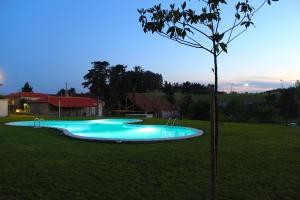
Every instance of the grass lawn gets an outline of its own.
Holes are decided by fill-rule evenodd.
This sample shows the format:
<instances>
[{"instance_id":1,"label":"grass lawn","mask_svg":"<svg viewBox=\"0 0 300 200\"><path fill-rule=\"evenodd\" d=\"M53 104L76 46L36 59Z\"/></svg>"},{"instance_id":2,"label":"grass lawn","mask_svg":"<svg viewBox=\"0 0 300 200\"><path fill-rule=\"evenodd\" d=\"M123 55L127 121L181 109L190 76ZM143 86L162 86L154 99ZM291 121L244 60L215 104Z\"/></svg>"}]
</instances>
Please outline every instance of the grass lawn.
<instances>
[{"instance_id":1,"label":"grass lawn","mask_svg":"<svg viewBox=\"0 0 300 200\"><path fill-rule=\"evenodd\" d=\"M208 122L187 120L180 121L180 125L188 126L202 129L206 132L202 137L181 141L141 144L120 144L82 141L66 137L57 130L51 129L36 129L28 127L13 127L5 126L3 122L27 119L10 117L0 119L0 199L6 200L29 199L136 199L210 199L210 160ZM219 199L235 199L239 200L250 199L289 199L294 200L300 198L300 129L280 125L236 123L224 123L221 127L219 146L219 160L218 195ZM165 124L166 120L158 119L152 119L143 122L149 124Z\"/></svg>"}]
</instances>

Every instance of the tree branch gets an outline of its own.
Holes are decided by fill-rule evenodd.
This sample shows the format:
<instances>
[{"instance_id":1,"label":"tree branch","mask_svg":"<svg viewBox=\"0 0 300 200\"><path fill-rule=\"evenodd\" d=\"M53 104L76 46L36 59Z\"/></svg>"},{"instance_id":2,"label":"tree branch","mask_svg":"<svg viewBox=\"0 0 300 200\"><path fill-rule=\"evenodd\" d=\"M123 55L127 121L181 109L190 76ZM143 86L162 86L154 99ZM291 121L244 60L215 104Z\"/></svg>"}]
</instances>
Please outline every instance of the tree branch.
<instances>
[{"instance_id":1,"label":"tree branch","mask_svg":"<svg viewBox=\"0 0 300 200\"><path fill-rule=\"evenodd\" d=\"M197 44L207 51L211 53L212 53L209 49L205 47L195 40L190 37L191 36L186 35L186 37L190 38L189 39Z\"/></svg>"},{"instance_id":2,"label":"tree branch","mask_svg":"<svg viewBox=\"0 0 300 200\"><path fill-rule=\"evenodd\" d=\"M233 30L234 29L231 29L230 34L228 38L227 43L228 44L231 38L231 37ZM233 25L233 28L235 26L237 19L235 18Z\"/></svg>"},{"instance_id":3,"label":"tree branch","mask_svg":"<svg viewBox=\"0 0 300 200\"><path fill-rule=\"evenodd\" d=\"M243 22L246 17L247 19L247 15L245 14L241 20L240 19L239 23L235 24L236 23L236 19L234 25L223 32L223 34L227 33L229 31L233 32L231 31L238 26ZM252 18L256 12L258 12L267 2L267 0L263 0L265 1L256 9L254 9L254 11L249 14L250 18Z\"/></svg>"},{"instance_id":4,"label":"tree branch","mask_svg":"<svg viewBox=\"0 0 300 200\"><path fill-rule=\"evenodd\" d=\"M224 34L230 31L232 32L232 30L238 26L243 22L246 17L246 15L244 15L244 16L237 24L235 24L231 27L224 31L222 34ZM234 22L236 23L236 21Z\"/></svg>"},{"instance_id":5,"label":"tree branch","mask_svg":"<svg viewBox=\"0 0 300 200\"><path fill-rule=\"evenodd\" d=\"M189 24L184 24L187 26L200 33L206 37L211 40L211 38L204 32ZM177 22L179 23L183 25L183 22Z\"/></svg>"},{"instance_id":6,"label":"tree branch","mask_svg":"<svg viewBox=\"0 0 300 200\"><path fill-rule=\"evenodd\" d=\"M247 29L246 27L245 29L244 29L239 33L232 38L233 39L228 40L227 44L226 42L227 45L235 39L244 33ZM224 51L222 50L216 55L218 56Z\"/></svg>"},{"instance_id":7,"label":"tree branch","mask_svg":"<svg viewBox=\"0 0 300 200\"><path fill-rule=\"evenodd\" d=\"M167 34L163 32L157 32L159 35L164 37L168 39L170 39L184 45L189 46L195 48L200 48L205 50L209 52L210 53L212 53L209 49L201 45L197 42L195 41L196 43L189 42L185 40L181 39L177 37L172 37L172 38ZM189 39L191 39L190 36Z\"/></svg>"},{"instance_id":8,"label":"tree branch","mask_svg":"<svg viewBox=\"0 0 300 200\"><path fill-rule=\"evenodd\" d=\"M232 38L232 39L227 42L227 45L231 42L242 34L248 29L246 28L243 30Z\"/></svg>"},{"instance_id":9,"label":"tree branch","mask_svg":"<svg viewBox=\"0 0 300 200\"><path fill-rule=\"evenodd\" d=\"M215 31L217 34L219 25L220 19L218 16L217 25Z\"/></svg>"},{"instance_id":10,"label":"tree branch","mask_svg":"<svg viewBox=\"0 0 300 200\"><path fill-rule=\"evenodd\" d=\"M178 38L172 37L171 37L167 34L163 32L157 32L159 35L164 37L168 39L171 39L172 40L188 46L196 48L200 48L201 47L197 44L196 44L182 40L177 37Z\"/></svg>"},{"instance_id":11,"label":"tree branch","mask_svg":"<svg viewBox=\"0 0 300 200\"><path fill-rule=\"evenodd\" d=\"M267 0L265 0L260 6L251 13L251 17L263 7L267 2Z\"/></svg>"}]
</instances>

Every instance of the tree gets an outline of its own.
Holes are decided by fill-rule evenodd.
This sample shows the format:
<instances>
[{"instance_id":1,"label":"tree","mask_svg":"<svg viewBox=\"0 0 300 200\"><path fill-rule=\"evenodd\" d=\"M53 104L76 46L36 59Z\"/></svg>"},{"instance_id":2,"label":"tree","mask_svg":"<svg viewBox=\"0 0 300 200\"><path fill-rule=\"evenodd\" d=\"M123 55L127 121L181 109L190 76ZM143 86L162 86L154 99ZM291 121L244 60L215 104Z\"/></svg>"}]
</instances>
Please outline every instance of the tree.
<instances>
[{"instance_id":1,"label":"tree","mask_svg":"<svg viewBox=\"0 0 300 200\"><path fill-rule=\"evenodd\" d=\"M210 106L209 101L201 100L201 99L193 103L192 104L192 117L193 119L208 120L209 120L210 116Z\"/></svg>"},{"instance_id":2,"label":"tree","mask_svg":"<svg viewBox=\"0 0 300 200\"><path fill-rule=\"evenodd\" d=\"M300 126L300 82L298 79L295 84L295 85L297 92L298 107L298 123Z\"/></svg>"},{"instance_id":3,"label":"tree","mask_svg":"<svg viewBox=\"0 0 300 200\"><path fill-rule=\"evenodd\" d=\"M177 96L176 103L176 104L179 109L181 119L182 117L187 115L191 113L190 112L191 106L193 102L192 97L192 95L188 93L181 93Z\"/></svg>"},{"instance_id":4,"label":"tree","mask_svg":"<svg viewBox=\"0 0 300 200\"><path fill-rule=\"evenodd\" d=\"M133 92L145 92L144 89L144 81L143 77L142 77L144 73L144 69L143 68L139 66L135 66L131 72L131 76L130 80L132 84L133 90Z\"/></svg>"},{"instance_id":5,"label":"tree","mask_svg":"<svg viewBox=\"0 0 300 200\"><path fill-rule=\"evenodd\" d=\"M152 71L145 71L143 74L142 79L143 77L144 88L145 92L152 91L157 89L161 89L163 84L163 80L162 75L157 73L153 73Z\"/></svg>"},{"instance_id":6,"label":"tree","mask_svg":"<svg viewBox=\"0 0 300 200\"><path fill-rule=\"evenodd\" d=\"M84 87L89 89L91 93L98 97L105 102L105 107L108 109L113 109L117 108L123 99L127 92L139 92L141 93L158 89L162 88L162 81L163 79L161 74L154 73L150 71L145 71L141 66L136 66L131 70L127 71L127 66L118 64L119 65L112 66L106 61L97 61L92 63L93 66L84 77L85 82L81 83ZM58 93L58 95L65 95L65 89L61 89ZM69 89L69 96L70 94L71 91Z\"/></svg>"},{"instance_id":7,"label":"tree","mask_svg":"<svg viewBox=\"0 0 300 200\"><path fill-rule=\"evenodd\" d=\"M300 81L298 80L296 80L295 85L295 87L299 89L300 87Z\"/></svg>"},{"instance_id":8,"label":"tree","mask_svg":"<svg viewBox=\"0 0 300 200\"><path fill-rule=\"evenodd\" d=\"M76 93L76 89L72 87L73 88L71 88L68 90L69 96L74 96Z\"/></svg>"},{"instance_id":9,"label":"tree","mask_svg":"<svg viewBox=\"0 0 300 200\"><path fill-rule=\"evenodd\" d=\"M33 87L29 85L29 82L26 82L22 88L22 90L21 88L22 92L33 92Z\"/></svg>"},{"instance_id":10,"label":"tree","mask_svg":"<svg viewBox=\"0 0 300 200\"><path fill-rule=\"evenodd\" d=\"M131 70L126 72L126 78L125 78L127 85L127 91L135 93L135 92L142 93L155 90L157 89L161 89L163 81L163 78L161 74L155 73L151 71L145 71L142 67L138 66L136 66Z\"/></svg>"},{"instance_id":11,"label":"tree","mask_svg":"<svg viewBox=\"0 0 300 200\"><path fill-rule=\"evenodd\" d=\"M160 91L156 90L151 93L151 96L147 96L150 100L153 108L154 114L153 112L155 118L156 117L161 117L161 108L163 100L163 97Z\"/></svg>"},{"instance_id":12,"label":"tree","mask_svg":"<svg viewBox=\"0 0 300 200\"><path fill-rule=\"evenodd\" d=\"M112 67L111 67L109 71L109 83L110 91L109 89L110 102L107 102L110 107L116 107L124 97L126 92L126 85L125 80L126 70L127 66L123 65L117 65Z\"/></svg>"},{"instance_id":13,"label":"tree","mask_svg":"<svg viewBox=\"0 0 300 200\"><path fill-rule=\"evenodd\" d=\"M290 119L296 119L298 116L298 109L296 108L299 108L299 101L297 93L297 89L293 87L292 87L282 90L281 94L279 98L279 107L281 116L283 116L285 120L285 123L287 123L287 120Z\"/></svg>"},{"instance_id":14,"label":"tree","mask_svg":"<svg viewBox=\"0 0 300 200\"><path fill-rule=\"evenodd\" d=\"M166 95L168 101L172 103L173 103L175 102L174 97L174 90L171 83L169 83L166 81L165 81L163 89L163 91Z\"/></svg>"},{"instance_id":15,"label":"tree","mask_svg":"<svg viewBox=\"0 0 300 200\"><path fill-rule=\"evenodd\" d=\"M65 96L66 92L65 93L65 89L61 89L57 92L57 96Z\"/></svg>"},{"instance_id":16,"label":"tree","mask_svg":"<svg viewBox=\"0 0 300 200\"><path fill-rule=\"evenodd\" d=\"M108 68L110 64L106 61L94 61L96 62L92 62L93 67L88 72L84 77L85 82L81 83L84 87L89 89L91 93L97 96L102 100L104 100L106 96L106 92L108 88L108 84L109 70Z\"/></svg>"},{"instance_id":17,"label":"tree","mask_svg":"<svg viewBox=\"0 0 300 200\"><path fill-rule=\"evenodd\" d=\"M191 89L191 85L193 85L188 81L187 81L183 83L182 86L182 91L180 92L185 93L190 93Z\"/></svg>"},{"instance_id":18,"label":"tree","mask_svg":"<svg viewBox=\"0 0 300 200\"><path fill-rule=\"evenodd\" d=\"M70 96L74 96L76 93L76 89L75 88L72 88L68 89L68 95ZM66 96L66 89L62 89L57 92L57 96Z\"/></svg>"},{"instance_id":19,"label":"tree","mask_svg":"<svg viewBox=\"0 0 300 200\"><path fill-rule=\"evenodd\" d=\"M279 1L277 0L263 0L262 3L255 8L246 0L237 1L234 10L234 17L233 24L221 31L221 23L225 24L222 20L221 11L228 2L225 0L199 0L197 7L200 10L195 10L188 8L186 0L177 8L175 4L171 4L169 9L162 9L160 4L154 6L148 9L139 9L140 16L139 21L141 24L145 33L149 32L156 33L161 36L187 46L204 50L213 56L213 66L212 70L214 74L213 110L212 131L212 141L212 155L216 155L211 166L215 169L212 176L215 176L216 171L216 162L218 134L218 56L223 52L227 53L228 44L243 33L252 25L254 25L252 19L256 12L260 10L266 3L271 4L272 1ZM215 177L213 177L213 182L212 199L216 198L215 188L216 182ZM192 5L191 1L188 2Z\"/></svg>"}]
</instances>

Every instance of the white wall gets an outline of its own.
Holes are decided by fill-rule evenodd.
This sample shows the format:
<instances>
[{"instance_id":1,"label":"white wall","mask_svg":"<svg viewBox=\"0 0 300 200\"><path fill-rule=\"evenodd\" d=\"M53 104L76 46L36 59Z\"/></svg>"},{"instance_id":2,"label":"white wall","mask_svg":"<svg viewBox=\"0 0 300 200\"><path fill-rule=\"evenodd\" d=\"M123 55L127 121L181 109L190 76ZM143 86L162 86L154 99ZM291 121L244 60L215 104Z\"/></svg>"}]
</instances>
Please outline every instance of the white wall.
<instances>
[{"instance_id":1,"label":"white wall","mask_svg":"<svg viewBox=\"0 0 300 200\"><path fill-rule=\"evenodd\" d=\"M98 117L103 117L103 111L104 103L100 101L98 105L98 114L99 112Z\"/></svg>"},{"instance_id":2,"label":"white wall","mask_svg":"<svg viewBox=\"0 0 300 200\"><path fill-rule=\"evenodd\" d=\"M8 115L8 100L6 99L0 99L0 117L4 117Z\"/></svg>"}]
</instances>

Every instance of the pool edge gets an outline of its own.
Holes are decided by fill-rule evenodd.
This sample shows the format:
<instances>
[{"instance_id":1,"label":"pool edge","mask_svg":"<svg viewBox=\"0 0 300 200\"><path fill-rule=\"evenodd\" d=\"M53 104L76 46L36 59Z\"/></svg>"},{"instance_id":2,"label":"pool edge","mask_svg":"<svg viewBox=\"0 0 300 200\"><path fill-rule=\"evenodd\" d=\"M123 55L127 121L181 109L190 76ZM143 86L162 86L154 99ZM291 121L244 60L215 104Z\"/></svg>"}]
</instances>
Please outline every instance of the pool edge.
<instances>
[{"instance_id":1,"label":"pool edge","mask_svg":"<svg viewBox=\"0 0 300 200\"><path fill-rule=\"evenodd\" d=\"M71 132L66 129L62 128L50 127L45 126L43 127L37 127L40 128L49 128L59 130L66 136L70 137L71 138L86 141L104 142L123 143L150 143L159 142L176 141L190 139L202 136L204 134L203 130L198 129L190 127L186 128L192 129L196 131L196 134L174 138L170 138L148 139L128 139L130 140L122 139L118 139L102 138L88 137L76 135L72 134ZM10 126L29 127L35 128L36 127L29 126L15 125L11 124L15 122L8 122L4 125ZM134 122L125 122L125 124L129 124L140 123L144 121L145 120L139 119L138 119ZM97 120L99 119L94 119Z\"/></svg>"}]
</instances>

